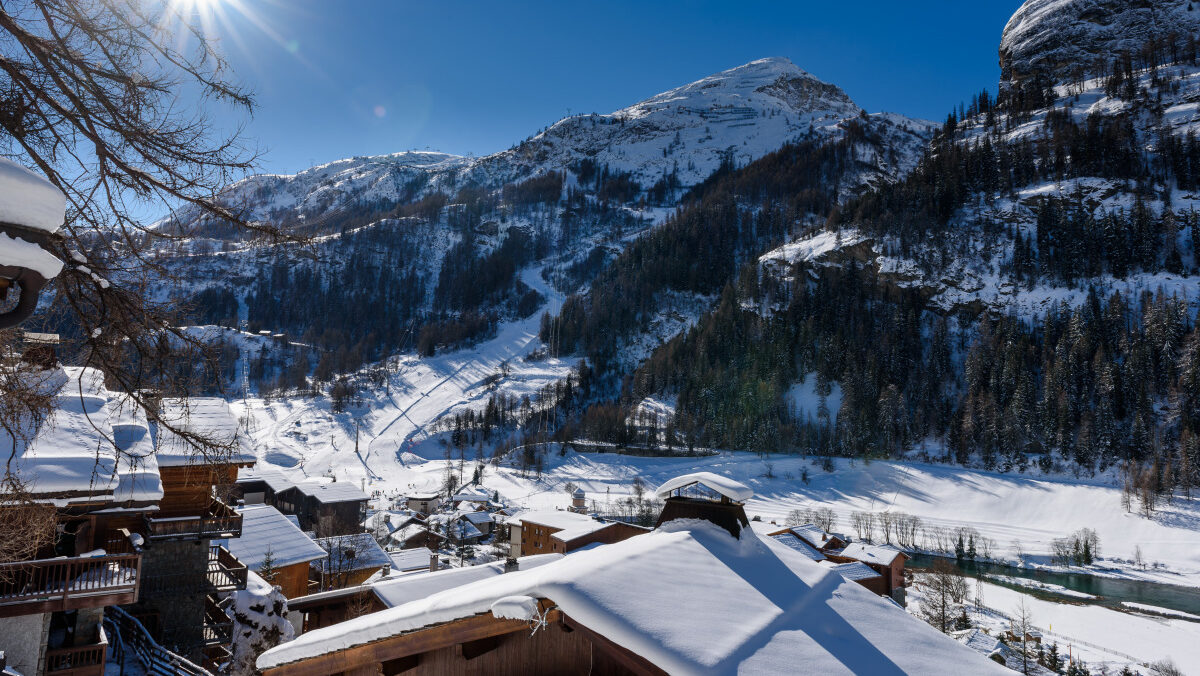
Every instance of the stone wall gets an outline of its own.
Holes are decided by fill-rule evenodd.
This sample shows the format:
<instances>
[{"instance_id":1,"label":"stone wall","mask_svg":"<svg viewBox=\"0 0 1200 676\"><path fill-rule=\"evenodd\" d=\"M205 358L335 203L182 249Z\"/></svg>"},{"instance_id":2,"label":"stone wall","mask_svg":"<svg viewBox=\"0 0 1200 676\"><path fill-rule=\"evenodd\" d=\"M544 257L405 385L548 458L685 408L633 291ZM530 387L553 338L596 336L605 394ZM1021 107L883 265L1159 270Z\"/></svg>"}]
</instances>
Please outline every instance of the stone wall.
<instances>
[{"instance_id":1,"label":"stone wall","mask_svg":"<svg viewBox=\"0 0 1200 676\"><path fill-rule=\"evenodd\" d=\"M40 676L39 668L43 650L47 644L50 621L50 613L33 614L0 619L0 649L6 654L7 666L27 676Z\"/></svg>"},{"instance_id":2,"label":"stone wall","mask_svg":"<svg viewBox=\"0 0 1200 676\"><path fill-rule=\"evenodd\" d=\"M142 566L143 574L141 591L138 603L129 610L136 616L147 614L155 616L156 629L146 622L147 626L163 646L185 655L203 640L203 622L206 592L209 586L207 578L209 540L167 541L152 542L144 549Z\"/></svg>"}]
</instances>

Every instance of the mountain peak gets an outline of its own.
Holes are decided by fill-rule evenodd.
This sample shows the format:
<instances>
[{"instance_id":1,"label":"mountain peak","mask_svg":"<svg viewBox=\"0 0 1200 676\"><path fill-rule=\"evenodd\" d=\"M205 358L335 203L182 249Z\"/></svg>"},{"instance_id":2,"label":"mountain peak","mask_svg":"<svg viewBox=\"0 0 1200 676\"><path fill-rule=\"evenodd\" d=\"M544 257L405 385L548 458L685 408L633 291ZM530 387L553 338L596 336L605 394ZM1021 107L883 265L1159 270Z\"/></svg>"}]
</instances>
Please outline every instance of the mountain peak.
<instances>
[{"instance_id":1,"label":"mountain peak","mask_svg":"<svg viewBox=\"0 0 1200 676\"><path fill-rule=\"evenodd\" d=\"M796 113L804 113L827 110L846 118L861 113L861 109L838 87L820 80L797 66L785 57L768 57L719 72L696 81L662 93L615 113L616 116L641 117L666 106L677 105L702 106L715 109L724 106L735 106L758 103L778 106Z\"/></svg>"},{"instance_id":2,"label":"mountain peak","mask_svg":"<svg viewBox=\"0 0 1200 676\"><path fill-rule=\"evenodd\" d=\"M1093 73L1097 66L1117 58L1122 51L1136 52L1152 37L1164 37L1172 33L1184 34L1200 32L1200 8L1193 8L1192 0L1027 0L1010 19L1003 33L1000 49L1002 83L1013 83L1041 74L1048 75L1054 84L1067 81L1081 72Z\"/></svg>"}]
</instances>

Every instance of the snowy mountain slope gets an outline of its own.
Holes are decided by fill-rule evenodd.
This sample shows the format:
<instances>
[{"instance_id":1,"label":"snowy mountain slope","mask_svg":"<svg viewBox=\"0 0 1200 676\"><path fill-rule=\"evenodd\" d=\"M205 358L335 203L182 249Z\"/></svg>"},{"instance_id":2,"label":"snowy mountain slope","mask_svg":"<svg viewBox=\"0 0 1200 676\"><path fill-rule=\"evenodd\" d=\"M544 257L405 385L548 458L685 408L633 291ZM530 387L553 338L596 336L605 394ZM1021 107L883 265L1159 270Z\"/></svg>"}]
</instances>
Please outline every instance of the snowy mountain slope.
<instances>
[{"instance_id":1,"label":"snowy mountain slope","mask_svg":"<svg viewBox=\"0 0 1200 676\"><path fill-rule=\"evenodd\" d=\"M1110 58L1124 50L1136 52L1150 39L1164 39L1170 34L1200 31L1200 13L1187 2L1142 3L1099 0L1028 0L1009 21L1000 50L1006 84L1039 74L1047 79L1049 98L1043 106L1011 113L1002 107L958 121L953 142L965 147L1030 144L1034 149L1059 142L1063 120L1082 129L1092 125L1128 125L1135 145L1148 163L1163 163L1164 145L1171 136L1184 145L1200 128L1200 67L1185 61L1136 68L1119 87L1105 77L1087 76L1088 68L1105 68L1092 58ZM948 218L956 255L947 258L928 247L886 236L868 236L854 227L834 232L817 229L761 257L763 264L783 276L791 262L802 260L837 266L850 258L871 261L880 277L898 286L923 289L934 306L946 311L974 307L1031 317L1041 316L1058 306L1077 306L1087 297L1085 286L1044 279L1025 285L1012 276L1014 236L1036 239L1041 205L1046 197L1083 205L1096 220L1108 214L1127 214L1139 203L1159 218L1167 209L1181 215L1200 208L1200 190L1177 186L1175 180L1152 177L1138 184L1127 178L1087 175L1017 184L1011 192L975 193ZM1101 274L1087 280L1103 291L1119 291L1133 298L1145 291L1172 293L1194 305L1200 304L1200 293L1189 276L1150 268L1121 275ZM1195 265L1192 242L1200 235L1180 226L1176 244L1185 270ZM994 232L1002 225L1009 235Z\"/></svg>"},{"instance_id":2,"label":"snowy mountain slope","mask_svg":"<svg viewBox=\"0 0 1200 676\"><path fill-rule=\"evenodd\" d=\"M1003 82L1020 82L1040 74L1047 77L1049 83L1070 81L1081 73L1093 72L1097 66L1109 64L1124 51L1137 52L1152 38L1160 38L1172 32L1182 35L1194 34L1200 30L1200 12L1190 0L1163 0L1143 1L1121 0L1029 0L1020 7L1005 27L999 49Z\"/></svg>"},{"instance_id":3,"label":"snowy mountain slope","mask_svg":"<svg viewBox=\"0 0 1200 676\"><path fill-rule=\"evenodd\" d=\"M283 225L304 224L320 226L321 220L371 205L405 204L440 190L451 195L461 188L473 185L491 189L553 171L576 170L584 160L617 173L626 173L644 189L669 176L678 189L690 187L705 179L726 161L742 166L796 139L814 134L836 137L843 133L844 123L866 115L840 88L819 80L784 58L767 58L715 74L612 113L570 116L509 150L480 158L467 158L439 153L409 152L341 160L289 175L259 175L243 180L229 189L223 199L251 219ZM873 125L888 129L901 151L894 158L879 158L892 179L912 167L926 141L929 123L882 112L865 118ZM174 220L187 224L193 213L184 209ZM567 187L579 187L570 179Z\"/></svg>"},{"instance_id":4,"label":"snowy mountain slope","mask_svg":"<svg viewBox=\"0 0 1200 676\"><path fill-rule=\"evenodd\" d=\"M840 88L821 81L784 58L766 58L713 75L606 115L583 115L566 118L513 149L481 160L469 175L483 174L516 177L541 172L548 167L564 167L585 158L631 174L644 187L677 170L682 186L693 186L715 171L724 159L741 166L812 130L821 133L834 133L839 122L864 113Z\"/></svg>"}]
</instances>

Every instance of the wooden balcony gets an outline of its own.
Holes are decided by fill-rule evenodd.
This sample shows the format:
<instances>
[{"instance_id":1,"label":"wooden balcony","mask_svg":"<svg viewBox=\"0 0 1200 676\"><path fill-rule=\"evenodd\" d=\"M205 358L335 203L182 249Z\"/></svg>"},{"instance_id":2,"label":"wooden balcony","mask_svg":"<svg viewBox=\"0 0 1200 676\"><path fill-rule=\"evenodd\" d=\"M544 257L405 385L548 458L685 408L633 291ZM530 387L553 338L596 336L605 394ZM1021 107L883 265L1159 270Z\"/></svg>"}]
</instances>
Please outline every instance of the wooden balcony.
<instances>
[{"instance_id":1,"label":"wooden balcony","mask_svg":"<svg viewBox=\"0 0 1200 676\"><path fill-rule=\"evenodd\" d=\"M103 676L105 672L108 642L102 627L97 629L98 639L92 644L47 650L45 660L45 673L57 676Z\"/></svg>"},{"instance_id":2,"label":"wooden balcony","mask_svg":"<svg viewBox=\"0 0 1200 676\"><path fill-rule=\"evenodd\" d=\"M140 582L141 554L111 556L60 558L0 564L0 617L4 617L133 603L137 601Z\"/></svg>"},{"instance_id":3,"label":"wooden balcony","mask_svg":"<svg viewBox=\"0 0 1200 676\"><path fill-rule=\"evenodd\" d=\"M207 596L205 606L205 613L203 623L203 645L206 647L219 645L230 646L232 642L232 621L219 606L212 596Z\"/></svg>"},{"instance_id":4,"label":"wooden balcony","mask_svg":"<svg viewBox=\"0 0 1200 676\"><path fill-rule=\"evenodd\" d=\"M161 512L146 518L148 536L150 540L195 539L240 537L242 526L242 515L231 507L212 498L202 514L189 513Z\"/></svg>"}]
</instances>

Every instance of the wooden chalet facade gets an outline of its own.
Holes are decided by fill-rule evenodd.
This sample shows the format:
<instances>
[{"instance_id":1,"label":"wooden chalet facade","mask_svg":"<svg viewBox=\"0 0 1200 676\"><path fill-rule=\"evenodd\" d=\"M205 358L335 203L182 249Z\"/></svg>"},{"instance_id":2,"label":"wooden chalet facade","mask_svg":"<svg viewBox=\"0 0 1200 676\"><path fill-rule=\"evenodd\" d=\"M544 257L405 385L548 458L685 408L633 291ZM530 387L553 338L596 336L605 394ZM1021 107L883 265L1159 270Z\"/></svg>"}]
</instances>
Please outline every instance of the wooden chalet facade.
<instances>
[{"instance_id":1,"label":"wooden chalet facade","mask_svg":"<svg viewBox=\"0 0 1200 676\"><path fill-rule=\"evenodd\" d=\"M565 614L549 599L543 599L538 606L546 624L531 635L529 621L497 618L490 613L483 613L306 660L261 670L265 676L386 676L402 674L406 676L445 676L457 674L474 674L494 676L527 676L531 674L577 674L610 675L641 674L659 676L667 673L635 653L620 646Z\"/></svg>"},{"instance_id":2,"label":"wooden chalet facade","mask_svg":"<svg viewBox=\"0 0 1200 676\"><path fill-rule=\"evenodd\" d=\"M648 529L621 522L605 522L569 511L553 510L543 510L520 514L509 519L508 524L511 550L514 556L526 556L552 553L565 554L592 544L611 544L648 532Z\"/></svg>"},{"instance_id":3,"label":"wooden chalet facade","mask_svg":"<svg viewBox=\"0 0 1200 676\"><path fill-rule=\"evenodd\" d=\"M0 509L33 509L37 504L54 511L58 530L50 543L28 560L0 564L0 645L11 666L28 675L59 673L90 676L104 673L107 643L103 628L104 607L121 606L138 615L156 640L201 662L213 646L224 650L230 639L223 614L216 616L212 594L245 587L246 568L225 549L209 544L213 535L236 536L242 519L215 497L214 485L231 481L238 465L248 462L238 454L208 460L180 453L166 433L158 434L130 398L104 389L102 375L96 370L69 367L43 373L65 380L50 422L15 452L18 470L36 478L24 503ZM229 413L226 404L195 399L198 409ZM166 416L177 412L168 400Z\"/></svg>"},{"instance_id":4,"label":"wooden chalet facade","mask_svg":"<svg viewBox=\"0 0 1200 676\"><path fill-rule=\"evenodd\" d=\"M905 605L905 587L904 570L908 555L892 547L853 543L838 551L825 553L829 560L838 563L859 562L877 572L882 578L881 586L883 591L878 592L892 598L901 605Z\"/></svg>"},{"instance_id":5,"label":"wooden chalet facade","mask_svg":"<svg viewBox=\"0 0 1200 676\"><path fill-rule=\"evenodd\" d=\"M318 588L316 582L310 582L310 564L328 554L319 545L292 523L290 519L269 505L248 505L237 509L244 519L241 537L229 540L227 546L236 557L261 575L267 575L266 564L270 558L269 582L280 587L283 594L290 599L301 597Z\"/></svg>"},{"instance_id":6,"label":"wooden chalet facade","mask_svg":"<svg viewBox=\"0 0 1200 676\"><path fill-rule=\"evenodd\" d=\"M307 481L296 484L275 494L274 506L284 513L294 515L299 519L301 529L315 532L320 538L361 533L369 498L358 487L346 482L334 482L330 483Z\"/></svg>"}]
</instances>

